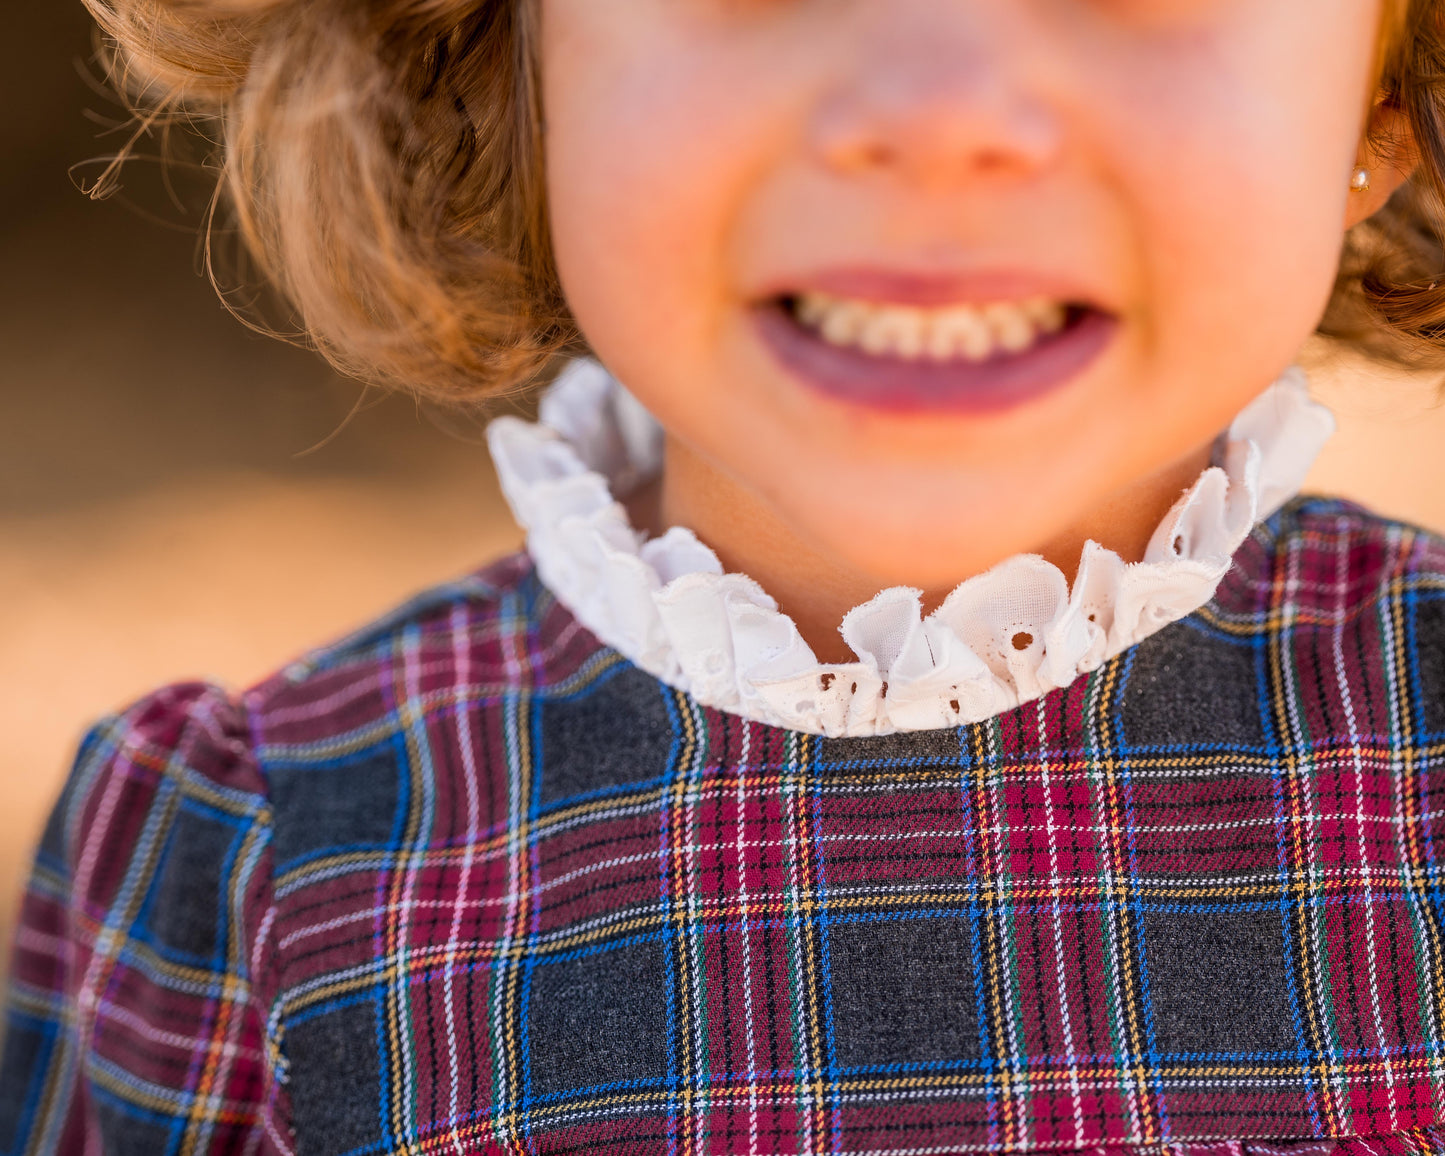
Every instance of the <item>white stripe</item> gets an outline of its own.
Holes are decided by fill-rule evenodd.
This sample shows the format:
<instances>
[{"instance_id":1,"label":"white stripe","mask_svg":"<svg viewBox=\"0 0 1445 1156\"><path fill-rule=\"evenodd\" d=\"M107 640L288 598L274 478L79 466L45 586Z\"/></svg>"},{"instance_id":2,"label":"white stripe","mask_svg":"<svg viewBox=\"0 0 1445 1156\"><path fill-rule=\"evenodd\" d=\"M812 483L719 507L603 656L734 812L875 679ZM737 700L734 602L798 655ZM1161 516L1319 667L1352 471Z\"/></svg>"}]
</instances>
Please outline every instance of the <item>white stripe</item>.
<instances>
[{"instance_id":1,"label":"white stripe","mask_svg":"<svg viewBox=\"0 0 1445 1156\"><path fill-rule=\"evenodd\" d=\"M522 897L520 884L521 862L527 848L520 837L523 808L522 762L517 714L521 693L521 665L515 654L515 631L507 630L500 635L505 658L507 692L503 698L508 794L507 846L508 860L508 904L496 957L500 961L508 958L517 933L519 901ZM492 1102L503 1103L516 1099L520 1091L510 1088L508 1077L508 1059L505 1034L506 1028L502 1021L503 996L510 979L507 968L499 967L496 971L495 991L488 1033L491 1043L496 1091ZM496 1126L497 1141L504 1146L509 1138L509 1129L499 1120ZM498 1033L494 1036L491 1029L494 1024Z\"/></svg>"},{"instance_id":2,"label":"white stripe","mask_svg":"<svg viewBox=\"0 0 1445 1156\"><path fill-rule=\"evenodd\" d=\"M1377 1040L1385 1070L1390 1114L1389 1132L1401 1129L1393 1066L1388 1056L1379 991L1379 980L1370 860L1364 837L1364 768L1360 749L1358 728L1344 660L1343 643L1350 540L1345 520L1340 519L1335 542L1337 556L1336 579L1337 599L1333 645L1336 679L1347 721L1356 781L1356 800L1359 860L1364 874L1366 931L1366 941L1370 981L1370 993Z\"/></svg>"},{"instance_id":3,"label":"white stripe","mask_svg":"<svg viewBox=\"0 0 1445 1156\"><path fill-rule=\"evenodd\" d=\"M1049 766L1046 713L1042 698L1035 709L1038 728L1039 747L1041 754L1039 765L1045 812L1047 845L1049 849L1051 891L1053 895L1052 910L1055 956L1055 968L1065 1049L1069 1070L1076 1144L1085 1144L1079 1069L1071 1022L1068 986L1065 966L1059 897L1060 887L1057 847Z\"/></svg>"},{"instance_id":4,"label":"white stripe","mask_svg":"<svg viewBox=\"0 0 1445 1156\"><path fill-rule=\"evenodd\" d=\"M461 755L466 798L465 848L460 877L457 884L444 966L444 996L448 1058L450 1074L449 1122L453 1149L457 1156L465 1156L465 1149L458 1126L460 1112L459 1097L459 1066L454 1004L453 978L459 943L460 925L469 884L480 819L477 786L478 775L471 728L463 698L459 699L453 710ZM464 607L459 604L453 607L451 626L457 686L465 686L470 672L470 640L467 634Z\"/></svg>"},{"instance_id":5,"label":"white stripe","mask_svg":"<svg viewBox=\"0 0 1445 1156\"><path fill-rule=\"evenodd\" d=\"M1281 629L1275 638L1284 685L1283 692L1292 746L1298 755L1293 778L1305 795L1305 832L1302 840L1305 850L1304 881L1312 895L1323 882L1323 873L1319 870L1316 847L1321 837L1318 818L1311 803L1318 794L1310 767L1310 756L1298 710L1294 657L1290 646L1299 602L1299 571L1301 552L1296 546L1287 552ZM1327 930L1325 905L1315 904L1303 914L1310 928L1303 948L1313 959L1314 993L1304 992L1307 1001L1312 995L1317 1020L1333 1019L1331 996L1324 979L1326 961L1318 945ZM1322 1063L1330 1074L1320 1080L1327 1113L1340 1120L1350 1111L1345 1094L1346 1076L1339 1062L1322 1057ZM1280 837L1287 857L1291 848L1290 840ZM1287 862L1280 865L1287 876L1289 871ZM1307 1032L1310 1026L1304 1022L1301 1029ZM1284 946L1287 953L1290 945L1287 940Z\"/></svg>"}]
</instances>

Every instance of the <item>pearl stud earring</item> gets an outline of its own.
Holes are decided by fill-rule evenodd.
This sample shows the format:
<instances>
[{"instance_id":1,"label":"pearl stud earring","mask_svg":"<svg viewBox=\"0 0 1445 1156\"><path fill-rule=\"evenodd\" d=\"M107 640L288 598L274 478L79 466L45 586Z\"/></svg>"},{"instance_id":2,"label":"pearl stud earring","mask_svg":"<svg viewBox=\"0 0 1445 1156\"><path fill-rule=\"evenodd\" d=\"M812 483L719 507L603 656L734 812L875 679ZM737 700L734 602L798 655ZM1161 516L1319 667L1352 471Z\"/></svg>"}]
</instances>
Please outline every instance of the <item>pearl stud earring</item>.
<instances>
[{"instance_id":1,"label":"pearl stud earring","mask_svg":"<svg viewBox=\"0 0 1445 1156\"><path fill-rule=\"evenodd\" d=\"M1367 191L1370 187L1370 174L1368 169L1363 167L1355 169L1351 181L1351 189L1358 192Z\"/></svg>"}]
</instances>

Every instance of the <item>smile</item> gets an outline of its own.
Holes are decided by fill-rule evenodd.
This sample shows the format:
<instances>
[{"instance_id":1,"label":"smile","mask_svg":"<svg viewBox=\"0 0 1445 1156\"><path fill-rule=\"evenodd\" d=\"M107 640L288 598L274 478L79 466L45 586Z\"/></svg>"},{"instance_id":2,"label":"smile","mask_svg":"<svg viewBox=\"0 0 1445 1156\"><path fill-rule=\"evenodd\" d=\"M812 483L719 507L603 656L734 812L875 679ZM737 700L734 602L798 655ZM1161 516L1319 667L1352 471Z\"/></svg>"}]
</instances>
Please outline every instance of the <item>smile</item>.
<instances>
[{"instance_id":1,"label":"smile","mask_svg":"<svg viewBox=\"0 0 1445 1156\"><path fill-rule=\"evenodd\" d=\"M776 297L755 307L752 314L764 344L787 371L805 385L836 400L888 412L990 413L1009 409L1068 385L1099 357L1118 329L1118 318L1095 307L1040 296L989 302L918 306L810 291Z\"/></svg>"},{"instance_id":2,"label":"smile","mask_svg":"<svg viewBox=\"0 0 1445 1156\"><path fill-rule=\"evenodd\" d=\"M834 346L859 349L872 356L948 362L960 359L981 363L1001 353L1019 354L1035 346L1042 338L1061 331L1067 323L1067 305L1042 297L1020 302L1000 302L982 307L967 305L931 309L897 305L884 305L810 292L788 302L795 319Z\"/></svg>"}]
</instances>

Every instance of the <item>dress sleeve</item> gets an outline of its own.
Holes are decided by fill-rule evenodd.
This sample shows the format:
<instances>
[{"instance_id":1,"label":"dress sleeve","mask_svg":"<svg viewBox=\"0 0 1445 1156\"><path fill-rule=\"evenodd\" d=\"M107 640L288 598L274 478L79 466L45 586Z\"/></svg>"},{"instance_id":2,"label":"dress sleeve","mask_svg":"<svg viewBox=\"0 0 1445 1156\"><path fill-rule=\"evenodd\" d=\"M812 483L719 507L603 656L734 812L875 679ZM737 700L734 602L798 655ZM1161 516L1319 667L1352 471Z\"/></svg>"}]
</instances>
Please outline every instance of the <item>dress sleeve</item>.
<instances>
[{"instance_id":1,"label":"dress sleeve","mask_svg":"<svg viewBox=\"0 0 1445 1156\"><path fill-rule=\"evenodd\" d=\"M90 731L46 828L24 896L10 969L4 1049L0 1057L0 1152L20 1156L80 1153L289 1153L280 1041L267 1025L276 987L270 931L272 921L271 812L242 707L213 686L190 684L163 689Z\"/></svg>"}]
</instances>

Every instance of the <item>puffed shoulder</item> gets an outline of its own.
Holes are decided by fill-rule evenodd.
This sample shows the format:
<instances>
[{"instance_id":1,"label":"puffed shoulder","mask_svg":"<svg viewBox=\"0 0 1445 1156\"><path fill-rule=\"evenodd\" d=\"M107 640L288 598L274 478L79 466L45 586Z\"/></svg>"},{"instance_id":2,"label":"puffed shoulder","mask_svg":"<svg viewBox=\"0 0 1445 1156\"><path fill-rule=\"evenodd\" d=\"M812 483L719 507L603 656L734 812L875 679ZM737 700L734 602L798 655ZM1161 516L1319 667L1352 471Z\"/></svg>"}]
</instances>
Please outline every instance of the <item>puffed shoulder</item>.
<instances>
[{"instance_id":1,"label":"puffed shoulder","mask_svg":"<svg viewBox=\"0 0 1445 1156\"><path fill-rule=\"evenodd\" d=\"M186 817L208 811L227 827L264 827L269 821L265 785L252 748L246 709L224 689L201 681L164 686L94 725L83 740L75 764L47 826L39 851L39 866L71 871L70 888L88 906L110 907L121 867L138 851L162 849L195 833Z\"/></svg>"},{"instance_id":2,"label":"puffed shoulder","mask_svg":"<svg viewBox=\"0 0 1445 1156\"><path fill-rule=\"evenodd\" d=\"M0 1063L0 1151L19 1153L89 1150L98 1136L101 1151L174 1151L177 1136L189 1152L233 1151L259 1142L261 1151L287 1150L283 1132L271 1117L282 1105L280 1041L267 1032L268 1011L276 991L268 932L273 904L270 809L243 705L216 686L191 682L162 688L95 726L86 737L42 839L23 903L12 956L5 1055Z\"/></svg>"},{"instance_id":3,"label":"puffed shoulder","mask_svg":"<svg viewBox=\"0 0 1445 1156\"><path fill-rule=\"evenodd\" d=\"M239 699L220 686L198 681L172 684L153 691L116 714L96 723L81 749L81 765L98 754L131 760L163 777L201 778L216 786L246 792L265 793L254 755L246 709Z\"/></svg>"}]
</instances>

